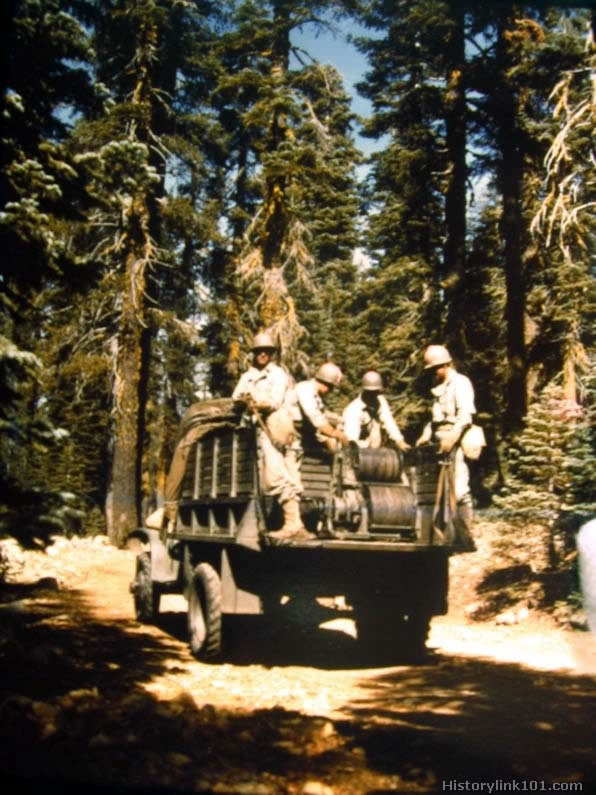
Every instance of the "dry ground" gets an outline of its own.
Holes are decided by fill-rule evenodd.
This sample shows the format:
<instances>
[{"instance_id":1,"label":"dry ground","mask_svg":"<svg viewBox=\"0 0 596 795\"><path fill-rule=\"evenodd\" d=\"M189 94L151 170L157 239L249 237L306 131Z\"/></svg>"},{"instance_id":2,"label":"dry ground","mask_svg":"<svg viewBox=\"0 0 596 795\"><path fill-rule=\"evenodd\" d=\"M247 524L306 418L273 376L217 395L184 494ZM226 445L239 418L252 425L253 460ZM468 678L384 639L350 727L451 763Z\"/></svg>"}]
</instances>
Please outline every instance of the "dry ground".
<instances>
[{"instance_id":1,"label":"dry ground","mask_svg":"<svg viewBox=\"0 0 596 795\"><path fill-rule=\"evenodd\" d=\"M282 638L271 639L259 617L229 619L226 624L227 650L219 664L199 663L188 653L183 597L165 596L158 626L145 626L135 622L128 586L135 565L132 552L111 548L100 538L59 540L45 553L29 553L0 605L0 773L8 791L38 791L53 782L66 792L192 791L265 795L338 795L450 791L517 783L520 791L548 791L555 783L589 792L596 782L594 749L596 649L591 635L562 629L548 617L530 608L518 624L470 621L477 595L474 584L482 580L482 551L452 559L452 612L432 622L428 659L416 666L380 667L359 652L349 611L320 609L318 626L292 625ZM56 578L36 588L23 587L43 577Z\"/></svg>"}]
</instances>

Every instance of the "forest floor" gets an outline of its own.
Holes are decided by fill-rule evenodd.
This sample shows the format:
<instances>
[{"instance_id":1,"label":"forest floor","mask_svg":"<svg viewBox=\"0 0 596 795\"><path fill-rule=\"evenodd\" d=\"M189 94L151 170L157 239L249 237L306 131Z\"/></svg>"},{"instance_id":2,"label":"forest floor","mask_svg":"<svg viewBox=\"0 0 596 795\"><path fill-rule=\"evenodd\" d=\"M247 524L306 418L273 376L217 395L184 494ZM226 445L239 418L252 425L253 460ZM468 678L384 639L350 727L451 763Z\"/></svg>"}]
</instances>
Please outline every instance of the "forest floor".
<instances>
[{"instance_id":1,"label":"forest floor","mask_svg":"<svg viewBox=\"0 0 596 795\"><path fill-rule=\"evenodd\" d=\"M505 565L490 590L486 585L495 574L495 554L490 529L480 527L478 552L451 558L450 614L433 619L426 659L418 665L380 666L359 657L351 613L341 603L321 606L320 623L309 626L293 624L282 640L269 638L260 617L230 617L225 624L227 644L223 660L208 665L191 657L187 644L184 597L165 595L156 626L137 623L128 586L134 571L134 552L110 547L104 539L58 539L45 551L22 553L0 594L0 778L5 792L37 792L52 784L63 792L208 792L244 795L356 795L407 792L593 790L596 779L594 728L596 721L596 640L591 634L557 622L555 613L542 611L530 582L521 599L512 596Z\"/></svg>"}]
</instances>

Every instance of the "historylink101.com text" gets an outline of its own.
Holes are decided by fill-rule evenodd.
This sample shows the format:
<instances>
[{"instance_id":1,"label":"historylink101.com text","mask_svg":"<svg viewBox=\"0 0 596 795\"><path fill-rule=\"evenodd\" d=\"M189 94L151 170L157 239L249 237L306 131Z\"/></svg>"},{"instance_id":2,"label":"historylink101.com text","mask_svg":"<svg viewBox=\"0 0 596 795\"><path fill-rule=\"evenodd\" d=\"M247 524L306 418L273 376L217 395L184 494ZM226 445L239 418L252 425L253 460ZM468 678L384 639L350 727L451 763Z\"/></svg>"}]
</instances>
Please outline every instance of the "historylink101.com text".
<instances>
[{"instance_id":1,"label":"historylink101.com text","mask_svg":"<svg viewBox=\"0 0 596 795\"><path fill-rule=\"evenodd\" d=\"M484 782L452 779L442 781L442 792L448 792L468 791L489 793L516 792L581 792L583 788L582 782L551 782L539 780L531 780L499 779Z\"/></svg>"}]
</instances>

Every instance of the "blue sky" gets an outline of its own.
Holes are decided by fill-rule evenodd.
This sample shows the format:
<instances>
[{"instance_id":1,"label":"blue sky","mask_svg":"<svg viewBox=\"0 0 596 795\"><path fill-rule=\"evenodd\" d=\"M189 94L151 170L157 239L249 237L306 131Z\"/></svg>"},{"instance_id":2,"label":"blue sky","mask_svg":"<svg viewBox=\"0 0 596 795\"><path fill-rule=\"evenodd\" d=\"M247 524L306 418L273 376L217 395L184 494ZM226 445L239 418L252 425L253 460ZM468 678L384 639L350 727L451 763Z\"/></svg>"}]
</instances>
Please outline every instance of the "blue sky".
<instances>
[{"instance_id":1,"label":"blue sky","mask_svg":"<svg viewBox=\"0 0 596 795\"><path fill-rule=\"evenodd\" d=\"M366 58L347 39L348 34L356 35L362 33L370 34L352 23L344 23L335 27L338 32L324 31L317 34L312 25L306 26L302 32L293 31L292 36L292 43L303 49L312 57L322 63L333 65L343 77L345 89L352 96L352 108L355 113L365 116L370 115L371 107L369 102L357 94L354 85L362 79L367 68ZM356 143L367 154L377 148L373 140L361 138L356 132Z\"/></svg>"}]
</instances>

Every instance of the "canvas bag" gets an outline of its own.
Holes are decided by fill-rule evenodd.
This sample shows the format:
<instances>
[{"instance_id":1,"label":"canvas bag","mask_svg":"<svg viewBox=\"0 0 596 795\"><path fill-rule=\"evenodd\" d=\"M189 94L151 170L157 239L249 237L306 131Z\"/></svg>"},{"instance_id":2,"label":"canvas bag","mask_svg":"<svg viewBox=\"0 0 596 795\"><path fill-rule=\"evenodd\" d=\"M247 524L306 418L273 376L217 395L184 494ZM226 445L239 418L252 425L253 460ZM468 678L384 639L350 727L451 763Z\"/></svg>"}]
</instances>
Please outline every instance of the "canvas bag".
<instances>
[{"instance_id":1,"label":"canvas bag","mask_svg":"<svg viewBox=\"0 0 596 795\"><path fill-rule=\"evenodd\" d=\"M486 441L483 429L479 425L472 424L465 432L461 440L461 446L464 456L471 460L477 460L481 455L483 447L486 446Z\"/></svg>"}]
</instances>

